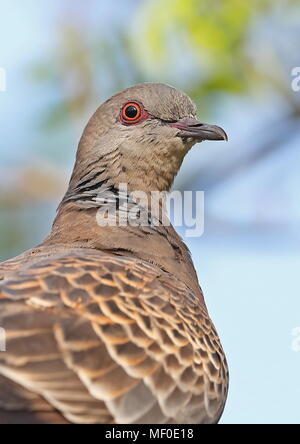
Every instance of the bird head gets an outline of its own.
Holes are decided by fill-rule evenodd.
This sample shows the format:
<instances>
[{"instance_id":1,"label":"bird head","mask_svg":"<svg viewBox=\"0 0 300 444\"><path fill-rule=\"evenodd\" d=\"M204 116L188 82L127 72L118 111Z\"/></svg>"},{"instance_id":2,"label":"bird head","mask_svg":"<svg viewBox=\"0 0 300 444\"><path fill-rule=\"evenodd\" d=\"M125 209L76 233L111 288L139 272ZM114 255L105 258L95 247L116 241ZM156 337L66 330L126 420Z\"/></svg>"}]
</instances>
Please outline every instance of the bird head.
<instances>
[{"instance_id":1,"label":"bird head","mask_svg":"<svg viewBox=\"0 0 300 444\"><path fill-rule=\"evenodd\" d=\"M129 88L115 95L100 106L88 124L80 143L75 169L72 180L75 181L92 172L88 170L88 165L92 165L93 170L97 165L98 158L98 169L105 169L104 175L113 183L128 183L129 187L146 191L155 190L163 191L169 189L180 167L184 157L194 144L207 140L227 140L227 135L220 127L203 123L196 118L196 107L186 94L173 87L159 83L144 83Z\"/></svg>"}]
</instances>

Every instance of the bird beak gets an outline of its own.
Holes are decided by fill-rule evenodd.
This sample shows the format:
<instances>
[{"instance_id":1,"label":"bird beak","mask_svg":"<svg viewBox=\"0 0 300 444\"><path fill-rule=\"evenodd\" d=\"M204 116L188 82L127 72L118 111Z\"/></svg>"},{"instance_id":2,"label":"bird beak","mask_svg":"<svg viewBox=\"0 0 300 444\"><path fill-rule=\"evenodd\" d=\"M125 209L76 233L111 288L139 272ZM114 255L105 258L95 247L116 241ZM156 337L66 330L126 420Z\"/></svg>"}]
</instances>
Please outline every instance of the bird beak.
<instances>
[{"instance_id":1,"label":"bird beak","mask_svg":"<svg viewBox=\"0 0 300 444\"><path fill-rule=\"evenodd\" d=\"M212 125L200 122L196 119L187 117L179 120L176 122L170 124L170 126L174 127L179 129L180 131L178 135L183 138L192 138L198 141L209 140L223 140L228 141L228 137L224 130L216 125Z\"/></svg>"}]
</instances>

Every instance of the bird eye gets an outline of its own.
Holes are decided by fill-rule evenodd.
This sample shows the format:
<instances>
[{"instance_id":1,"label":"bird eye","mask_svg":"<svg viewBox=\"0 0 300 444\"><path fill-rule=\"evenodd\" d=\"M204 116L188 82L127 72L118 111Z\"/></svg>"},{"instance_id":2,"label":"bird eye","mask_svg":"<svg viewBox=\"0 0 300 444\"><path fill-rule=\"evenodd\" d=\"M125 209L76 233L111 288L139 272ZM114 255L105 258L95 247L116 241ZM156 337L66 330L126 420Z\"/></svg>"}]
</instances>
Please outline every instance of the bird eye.
<instances>
[{"instance_id":1,"label":"bird eye","mask_svg":"<svg viewBox=\"0 0 300 444\"><path fill-rule=\"evenodd\" d=\"M140 105L134 102L130 102L125 105L124 106L122 110L122 119L127 122L130 123L134 123L138 121L142 115L142 110Z\"/></svg>"}]
</instances>

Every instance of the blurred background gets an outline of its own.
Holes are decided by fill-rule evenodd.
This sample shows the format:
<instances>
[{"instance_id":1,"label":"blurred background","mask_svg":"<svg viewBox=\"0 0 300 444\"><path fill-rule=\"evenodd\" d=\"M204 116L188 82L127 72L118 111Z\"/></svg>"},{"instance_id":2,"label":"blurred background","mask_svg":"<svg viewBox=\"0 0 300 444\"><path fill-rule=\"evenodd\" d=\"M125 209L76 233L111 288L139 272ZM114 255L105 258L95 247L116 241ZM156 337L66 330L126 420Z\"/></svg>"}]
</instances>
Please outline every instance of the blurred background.
<instances>
[{"instance_id":1,"label":"blurred background","mask_svg":"<svg viewBox=\"0 0 300 444\"><path fill-rule=\"evenodd\" d=\"M230 143L209 143L196 146L188 155L173 188L184 190L204 190L206 198L206 228L203 237L184 239L191 250L211 315L222 339L231 370L231 389L222 424L300 423L300 352L293 346L300 322L300 204L299 199L300 177L300 93L292 90L292 69L300 65L300 2L296 0L142 0L115 0L111 2L98 0L22 0L0 1L0 67L6 71L6 92L0 92L0 259L4 260L41 242L49 231L58 203L66 188L80 135L90 115L102 101L114 93L137 82L148 81L166 82L184 90L197 104L200 118L224 127L230 136Z\"/></svg>"}]
</instances>

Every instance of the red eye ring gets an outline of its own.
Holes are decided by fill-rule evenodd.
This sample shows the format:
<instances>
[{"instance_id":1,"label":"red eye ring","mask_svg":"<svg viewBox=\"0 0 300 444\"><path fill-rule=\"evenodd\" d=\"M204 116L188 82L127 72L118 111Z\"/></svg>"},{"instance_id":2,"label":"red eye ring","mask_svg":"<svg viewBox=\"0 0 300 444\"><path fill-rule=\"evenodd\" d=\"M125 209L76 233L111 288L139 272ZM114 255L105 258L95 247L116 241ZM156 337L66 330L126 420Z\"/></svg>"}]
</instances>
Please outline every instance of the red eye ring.
<instances>
[{"instance_id":1,"label":"red eye ring","mask_svg":"<svg viewBox=\"0 0 300 444\"><path fill-rule=\"evenodd\" d=\"M140 105L136 102L129 102L124 105L121 111L121 117L124 122L128 124L132 123L136 123L141 119L143 112L141 105Z\"/></svg>"}]
</instances>

